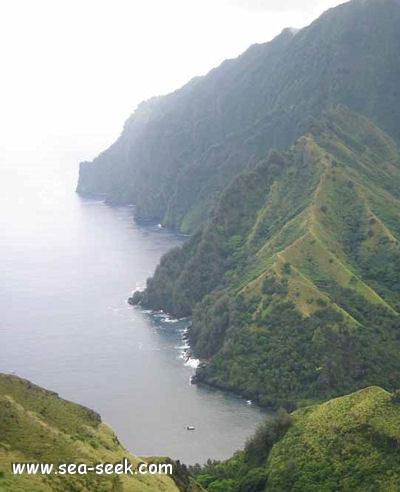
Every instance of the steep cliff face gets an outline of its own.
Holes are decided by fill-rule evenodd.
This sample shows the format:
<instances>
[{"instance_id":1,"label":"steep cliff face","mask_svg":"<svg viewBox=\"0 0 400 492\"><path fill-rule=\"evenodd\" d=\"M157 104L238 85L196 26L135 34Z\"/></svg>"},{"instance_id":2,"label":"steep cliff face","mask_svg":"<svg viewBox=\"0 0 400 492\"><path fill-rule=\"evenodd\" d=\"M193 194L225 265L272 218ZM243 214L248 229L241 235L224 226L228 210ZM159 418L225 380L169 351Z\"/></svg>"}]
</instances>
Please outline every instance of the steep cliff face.
<instances>
[{"instance_id":1,"label":"steep cliff face","mask_svg":"<svg viewBox=\"0 0 400 492\"><path fill-rule=\"evenodd\" d=\"M93 163L82 166L79 190L104 192L108 198L134 201L139 217L156 218L170 225L190 230L200 225L186 244L163 257L145 292L136 295L134 300L147 307L160 308L179 316L193 315L191 342L195 354L209 362L198 370L198 380L249 395L260 402L336 395L369 384L387 385L400 377L399 298L400 294L399 163L400 119L399 2L394 0L353 0L323 14L318 20L298 33L287 30L270 43L251 47L246 53L168 96L156 99L142 106L127 123L120 140ZM272 145L282 150L271 152Z\"/></svg>"},{"instance_id":2,"label":"steep cliff face","mask_svg":"<svg viewBox=\"0 0 400 492\"><path fill-rule=\"evenodd\" d=\"M225 189L205 226L182 246L164 256L144 292L136 295L136 300L146 307L161 308L178 316L194 314L191 341L195 355L208 360L208 364L198 370L198 380L223 388L240 392L263 403L272 403L277 400L323 397L342 393L369 384L392 385L400 378L399 352L400 348L400 222L400 152L395 142L364 117L341 106L330 110L311 123L310 132L299 138L290 150L280 154L275 152L261 161L255 168L240 175Z\"/></svg>"},{"instance_id":3,"label":"steep cliff face","mask_svg":"<svg viewBox=\"0 0 400 492\"><path fill-rule=\"evenodd\" d=\"M254 166L273 147L283 149L304 132L310 116L333 104L341 103L369 117L396 140L400 140L399 107L400 68L398 64L400 7L396 0L352 1L327 12L311 25L297 33L288 29L270 43L253 46L237 59L227 61L204 77L194 79L185 86L172 94L154 99L142 104L126 123L119 140L91 163L81 163L78 192L101 193L110 201L135 203L137 218L156 219L166 225L192 231L204 221L219 192L243 169Z\"/></svg>"},{"instance_id":4,"label":"steep cliff face","mask_svg":"<svg viewBox=\"0 0 400 492\"><path fill-rule=\"evenodd\" d=\"M255 121L262 112L259 101L261 87L267 83L273 69L281 54L293 37L288 29L270 43L253 46L238 59L228 60L204 77L195 78L182 88L171 94L142 103L126 123L121 136L116 143L91 163L81 163L78 192L103 193L110 201L133 202L136 206L137 218L157 219L170 226L190 228L205 218L208 206L214 195L235 174L244 166L240 148L243 141L238 135Z\"/></svg>"}]
</instances>

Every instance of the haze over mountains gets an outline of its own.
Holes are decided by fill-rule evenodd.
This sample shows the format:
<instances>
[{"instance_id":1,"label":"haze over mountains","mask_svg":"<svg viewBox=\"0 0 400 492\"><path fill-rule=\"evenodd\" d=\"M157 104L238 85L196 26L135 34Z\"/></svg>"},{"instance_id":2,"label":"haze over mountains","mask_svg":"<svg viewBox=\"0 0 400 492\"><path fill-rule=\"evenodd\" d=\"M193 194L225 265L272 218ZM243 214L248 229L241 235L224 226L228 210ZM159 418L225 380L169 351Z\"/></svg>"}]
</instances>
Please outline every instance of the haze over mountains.
<instances>
[{"instance_id":1,"label":"haze over mountains","mask_svg":"<svg viewBox=\"0 0 400 492\"><path fill-rule=\"evenodd\" d=\"M207 362L198 370L198 380L239 392L264 403L334 395L368 384L393 384L400 377L398 300L400 291L399 212L399 138L400 37L398 33L400 3L393 0L355 0L330 10L301 32L286 29L270 43L252 46L239 59L227 61L204 77L194 79L175 93L144 103L127 122L119 140L92 163L82 163L78 191L104 194L109 201L134 202L138 219L154 219L186 231L197 231L185 245L166 254L144 292L135 294L133 301L146 307L162 309L178 316L194 315L191 339L194 354Z\"/></svg>"},{"instance_id":2,"label":"haze over mountains","mask_svg":"<svg viewBox=\"0 0 400 492\"><path fill-rule=\"evenodd\" d=\"M192 467L192 474L207 490L228 492L365 490L398 491L400 440L400 65L400 0L354 0L328 11L302 31L286 29L271 42L252 46L236 60L228 60L204 77L195 78L174 93L142 103L126 123L120 138L94 161L81 163L77 192L103 196L109 203L134 204L136 220L155 221L191 234L184 244L166 253L143 292L136 291L129 302L193 319L189 334L192 354L202 360L196 374L196 382L231 391L266 406L282 407L276 419L265 423L241 451L225 462ZM0 375L0 489L11 490L201 490L180 466L174 477L123 477L71 476L65 482L58 476L15 476L8 467L11 461L117 461L127 452L94 411L71 403L16 376ZM135 465L140 458L128 455Z\"/></svg>"},{"instance_id":3,"label":"haze over mountains","mask_svg":"<svg viewBox=\"0 0 400 492\"><path fill-rule=\"evenodd\" d=\"M169 227L176 227L188 232L193 231L206 217L218 194L234 175L249 166L254 166L272 148L285 149L306 130L308 117L319 114L322 109L339 102L369 117L392 137L398 139L400 135L397 123L400 74L398 63L399 39L397 34L399 22L399 3L394 0L354 0L327 12L309 26L297 33L289 28L271 42L251 47L237 59L227 61L204 77L196 78L174 93L142 103L126 123L120 139L92 163L82 163L78 191L104 194L110 202L135 203L137 218L154 219Z\"/></svg>"}]
</instances>

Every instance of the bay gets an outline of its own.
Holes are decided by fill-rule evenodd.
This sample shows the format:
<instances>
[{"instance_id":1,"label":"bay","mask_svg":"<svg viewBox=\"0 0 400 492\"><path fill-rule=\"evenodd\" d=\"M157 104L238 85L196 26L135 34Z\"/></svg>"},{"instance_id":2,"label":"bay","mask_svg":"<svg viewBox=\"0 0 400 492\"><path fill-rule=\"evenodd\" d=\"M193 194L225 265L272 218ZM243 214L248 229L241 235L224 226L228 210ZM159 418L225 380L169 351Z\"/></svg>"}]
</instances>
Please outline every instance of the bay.
<instances>
[{"instance_id":1,"label":"bay","mask_svg":"<svg viewBox=\"0 0 400 492\"><path fill-rule=\"evenodd\" d=\"M0 252L0 372L13 372L58 393L63 397L92 408L113 428L124 445L136 455L168 455L189 464L228 457L242 445L267 414L240 398L210 389L191 385L189 381L194 369L184 364L182 357L182 333L185 323L146 313L127 304L126 299L135 288L144 286L146 278L152 274L162 254L184 240L177 235L156 226L139 226L133 221L133 208L107 206L101 200L81 198L74 193L77 176L77 166L70 155L59 150L48 153L22 152L17 151L1 155L0 214L1 231ZM195 431L187 431L187 425L195 426Z\"/></svg>"}]
</instances>

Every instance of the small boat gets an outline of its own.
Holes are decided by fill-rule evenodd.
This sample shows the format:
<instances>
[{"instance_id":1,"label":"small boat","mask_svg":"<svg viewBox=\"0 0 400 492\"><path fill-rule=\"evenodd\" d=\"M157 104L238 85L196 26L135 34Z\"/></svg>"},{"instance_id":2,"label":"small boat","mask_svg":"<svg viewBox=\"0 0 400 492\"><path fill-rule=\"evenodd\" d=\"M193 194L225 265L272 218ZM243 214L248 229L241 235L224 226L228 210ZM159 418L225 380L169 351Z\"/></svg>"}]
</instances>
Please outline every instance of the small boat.
<instances>
[{"instance_id":1,"label":"small boat","mask_svg":"<svg viewBox=\"0 0 400 492\"><path fill-rule=\"evenodd\" d=\"M187 430L193 430L191 431L195 430L195 427L191 425L188 425L187 428Z\"/></svg>"},{"instance_id":2,"label":"small boat","mask_svg":"<svg viewBox=\"0 0 400 492\"><path fill-rule=\"evenodd\" d=\"M252 401L250 400L246 400L247 405L252 405Z\"/></svg>"}]
</instances>

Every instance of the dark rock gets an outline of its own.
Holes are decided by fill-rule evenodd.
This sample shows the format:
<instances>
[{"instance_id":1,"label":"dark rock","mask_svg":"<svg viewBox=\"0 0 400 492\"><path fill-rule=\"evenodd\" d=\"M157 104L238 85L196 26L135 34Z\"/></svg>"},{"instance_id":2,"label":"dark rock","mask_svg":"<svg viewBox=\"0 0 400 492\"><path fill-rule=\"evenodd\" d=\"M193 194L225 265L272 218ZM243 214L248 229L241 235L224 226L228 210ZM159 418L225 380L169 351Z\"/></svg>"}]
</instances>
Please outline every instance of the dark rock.
<instances>
[{"instance_id":1,"label":"dark rock","mask_svg":"<svg viewBox=\"0 0 400 492\"><path fill-rule=\"evenodd\" d=\"M143 293L139 291L135 291L133 295L132 296L128 298L127 302L131 305L139 305L141 302L143 297Z\"/></svg>"}]
</instances>

